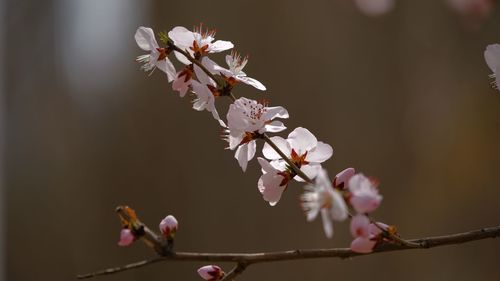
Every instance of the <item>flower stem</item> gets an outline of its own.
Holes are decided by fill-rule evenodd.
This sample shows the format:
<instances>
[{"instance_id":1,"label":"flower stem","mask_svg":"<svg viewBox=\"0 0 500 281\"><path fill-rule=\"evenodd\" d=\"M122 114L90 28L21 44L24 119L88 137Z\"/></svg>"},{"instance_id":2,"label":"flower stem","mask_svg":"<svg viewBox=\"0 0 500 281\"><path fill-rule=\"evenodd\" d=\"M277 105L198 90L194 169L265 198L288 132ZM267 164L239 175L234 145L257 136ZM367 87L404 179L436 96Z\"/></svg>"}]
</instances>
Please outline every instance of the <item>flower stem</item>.
<instances>
[{"instance_id":1,"label":"flower stem","mask_svg":"<svg viewBox=\"0 0 500 281\"><path fill-rule=\"evenodd\" d=\"M264 133L263 135L262 133L262 137L266 143L268 143L287 163L290 167L296 174L307 182L312 184L312 180L303 172L300 169L297 165L292 162L290 158L282 152L272 140Z\"/></svg>"}]
</instances>

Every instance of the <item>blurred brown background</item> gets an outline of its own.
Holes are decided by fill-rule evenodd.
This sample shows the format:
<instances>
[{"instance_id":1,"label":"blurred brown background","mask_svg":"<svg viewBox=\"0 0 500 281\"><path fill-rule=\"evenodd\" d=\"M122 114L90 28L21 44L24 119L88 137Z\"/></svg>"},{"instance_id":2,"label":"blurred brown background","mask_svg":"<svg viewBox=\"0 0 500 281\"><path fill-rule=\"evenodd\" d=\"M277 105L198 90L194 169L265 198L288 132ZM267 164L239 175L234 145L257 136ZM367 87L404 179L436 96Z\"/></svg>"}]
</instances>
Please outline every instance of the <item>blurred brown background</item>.
<instances>
[{"instance_id":1,"label":"blurred brown background","mask_svg":"<svg viewBox=\"0 0 500 281\"><path fill-rule=\"evenodd\" d=\"M159 71L148 77L133 59L143 53L132 38L138 25L150 26L157 32L179 25L190 27L201 22L218 30L217 38L233 41L240 52L252 55L245 71L268 86L265 95L245 85L236 89L235 95L268 99L275 105L284 105L291 114L287 127L305 126L335 149L333 158L324 165L332 175L349 165L380 179L384 202L374 217L397 226L403 235L409 238L458 232L499 224L500 168L500 93L490 88L483 52L487 44L500 42L500 9L493 10L489 18L472 25L442 1L398 1L393 11L381 17L369 17L361 13L351 1L138 1L126 0L26 1L8 0L3 2L3 63L5 135L4 186L6 213L4 227L5 280L73 280L76 274L128 263L153 256L151 251L139 243L127 248L117 247L120 225L113 208L124 203L136 209L144 221L155 228L164 215L173 214L181 221L175 248L186 251L241 252L348 246L351 240L347 222L336 224L336 235L330 240L324 236L320 220L308 224L297 203L302 185L293 183L275 208L263 201L255 185L261 172L255 160L243 174L219 135L220 129L208 112L193 112L189 98L180 99ZM250 267L238 280L364 280L500 280L500 240L486 240L458 246L377 255L346 260L328 259L263 264ZM195 270L204 263L168 262L97 279L102 280L199 280ZM218 101L219 112L225 112L229 102ZM222 64L224 54L212 57ZM231 264L220 264L229 271Z\"/></svg>"}]
</instances>

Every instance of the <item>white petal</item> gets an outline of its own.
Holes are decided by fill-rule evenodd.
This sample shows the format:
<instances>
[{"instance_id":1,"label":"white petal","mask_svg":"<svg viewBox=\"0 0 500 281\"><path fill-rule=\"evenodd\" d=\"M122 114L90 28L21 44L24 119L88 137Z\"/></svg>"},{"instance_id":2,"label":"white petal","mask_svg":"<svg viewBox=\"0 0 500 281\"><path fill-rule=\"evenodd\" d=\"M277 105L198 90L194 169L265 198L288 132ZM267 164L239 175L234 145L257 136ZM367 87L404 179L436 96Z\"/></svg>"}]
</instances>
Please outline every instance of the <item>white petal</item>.
<instances>
[{"instance_id":1,"label":"white petal","mask_svg":"<svg viewBox=\"0 0 500 281\"><path fill-rule=\"evenodd\" d=\"M248 143L248 156L247 154L248 161L252 160L254 158L256 151L256 142L257 141L253 140Z\"/></svg>"},{"instance_id":2,"label":"white petal","mask_svg":"<svg viewBox=\"0 0 500 281\"><path fill-rule=\"evenodd\" d=\"M199 67L196 65L194 65L194 71L196 75L196 76L201 84L205 84L206 85L210 84L215 86L215 82Z\"/></svg>"},{"instance_id":3,"label":"white petal","mask_svg":"<svg viewBox=\"0 0 500 281\"><path fill-rule=\"evenodd\" d=\"M154 33L152 29L151 28L140 26L137 30L134 37L137 43L140 48L146 51L150 51L159 47L155 39Z\"/></svg>"},{"instance_id":4,"label":"white petal","mask_svg":"<svg viewBox=\"0 0 500 281\"><path fill-rule=\"evenodd\" d=\"M219 40L211 44L210 45L208 51L208 52L213 53L221 52L227 50L228 50L234 47L233 43L229 41L228 41Z\"/></svg>"},{"instance_id":5,"label":"white petal","mask_svg":"<svg viewBox=\"0 0 500 281\"><path fill-rule=\"evenodd\" d=\"M492 44L487 46L486 50L484 52L484 57L486 62L488 66L491 70L493 72L495 72L497 68L500 64L500 44Z\"/></svg>"},{"instance_id":6,"label":"white petal","mask_svg":"<svg viewBox=\"0 0 500 281\"><path fill-rule=\"evenodd\" d=\"M319 141L316 147L309 151L306 158L306 161L311 162L317 163L321 163L327 160L333 155L333 151L332 147L328 144Z\"/></svg>"},{"instance_id":7,"label":"white petal","mask_svg":"<svg viewBox=\"0 0 500 281\"><path fill-rule=\"evenodd\" d=\"M276 173L277 170L271 165L268 161L261 157L258 157L257 159L263 171L263 172L268 173Z\"/></svg>"},{"instance_id":8,"label":"white petal","mask_svg":"<svg viewBox=\"0 0 500 281\"><path fill-rule=\"evenodd\" d=\"M175 56L179 61L180 62L186 65L190 65L191 63L191 61L182 54L176 51L174 51L174 54Z\"/></svg>"},{"instance_id":9,"label":"white petal","mask_svg":"<svg viewBox=\"0 0 500 281\"><path fill-rule=\"evenodd\" d=\"M207 57L203 57L202 61L202 65L206 67L209 72L213 74L217 72L216 71L215 68L219 66L214 62L214 61Z\"/></svg>"},{"instance_id":10,"label":"white petal","mask_svg":"<svg viewBox=\"0 0 500 281\"><path fill-rule=\"evenodd\" d=\"M333 225L330 219L327 209L321 209L321 214L323 225L324 231L327 238L332 238L333 236L334 231L333 230Z\"/></svg>"},{"instance_id":11,"label":"white petal","mask_svg":"<svg viewBox=\"0 0 500 281\"><path fill-rule=\"evenodd\" d=\"M289 118L289 115L286 109L280 106L276 106L278 107L266 107L266 111L263 115L262 118L265 120L271 120L275 118Z\"/></svg>"},{"instance_id":12,"label":"white petal","mask_svg":"<svg viewBox=\"0 0 500 281\"><path fill-rule=\"evenodd\" d=\"M239 164L243 171L244 172L246 171L248 160L248 146L247 144L243 144L238 147L235 153L235 157L238 161Z\"/></svg>"},{"instance_id":13,"label":"white petal","mask_svg":"<svg viewBox=\"0 0 500 281\"><path fill-rule=\"evenodd\" d=\"M348 212L346 204L342 196L337 190L331 188L333 200L332 207L330 210L330 214L333 219L338 221L342 221L346 219L348 216Z\"/></svg>"},{"instance_id":14,"label":"white petal","mask_svg":"<svg viewBox=\"0 0 500 281\"><path fill-rule=\"evenodd\" d=\"M310 165L305 165L301 166L300 170L307 176L311 179L314 179L322 168L320 164L308 164ZM300 182L304 182L305 180L300 177L298 175L294 177L295 180Z\"/></svg>"},{"instance_id":15,"label":"white petal","mask_svg":"<svg viewBox=\"0 0 500 281\"><path fill-rule=\"evenodd\" d=\"M175 79L176 75L176 71L174 66L173 65L170 60L166 59L162 60L160 60L156 62L156 66L161 70L167 74L168 82L171 82Z\"/></svg>"},{"instance_id":16,"label":"white petal","mask_svg":"<svg viewBox=\"0 0 500 281\"><path fill-rule=\"evenodd\" d=\"M286 140L281 137L277 136L270 138L273 143L286 155L289 156L291 153L291 149L289 144ZM282 157L267 143L265 143L262 151L264 156L268 159L273 160L282 159Z\"/></svg>"},{"instance_id":17,"label":"white petal","mask_svg":"<svg viewBox=\"0 0 500 281\"><path fill-rule=\"evenodd\" d=\"M259 190L263 196L264 200L269 202L270 205L273 206L277 204L281 197L284 190L285 190L286 186L279 186L283 179L283 177L274 173L266 173L261 176L258 182L258 186Z\"/></svg>"},{"instance_id":18,"label":"white petal","mask_svg":"<svg viewBox=\"0 0 500 281\"><path fill-rule=\"evenodd\" d=\"M289 134L288 141L290 142L291 148L295 150L299 155L301 155L307 151L311 150L313 148L317 145L317 140L315 136L308 130L304 128L300 127L298 127L293 131Z\"/></svg>"},{"instance_id":19,"label":"white petal","mask_svg":"<svg viewBox=\"0 0 500 281\"><path fill-rule=\"evenodd\" d=\"M259 90L264 91L266 90L266 88L262 83L255 79L249 77L243 76L238 76L237 79L246 84L254 87Z\"/></svg>"},{"instance_id":20,"label":"white petal","mask_svg":"<svg viewBox=\"0 0 500 281\"><path fill-rule=\"evenodd\" d=\"M227 77L233 77L234 75L231 71L222 67L218 65L215 65L214 67L214 71L222 74Z\"/></svg>"},{"instance_id":21,"label":"white petal","mask_svg":"<svg viewBox=\"0 0 500 281\"><path fill-rule=\"evenodd\" d=\"M195 39L193 33L184 27L180 26L176 26L172 30L168 32L168 37L173 41L175 45L182 49L185 49L191 46L192 46L193 42Z\"/></svg>"},{"instance_id":22,"label":"white petal","mask_svg":"<svg viewBox=\"0 0 500 281\"><path fill-rule=\"evenodd\" d=\"M283 122L274 120L270 123L266 124L264 127L259 130L260 133L269 132L274 132L272 133L280 132L286 129L286 126L284 126Z\"/></svg>"}]
</instances>

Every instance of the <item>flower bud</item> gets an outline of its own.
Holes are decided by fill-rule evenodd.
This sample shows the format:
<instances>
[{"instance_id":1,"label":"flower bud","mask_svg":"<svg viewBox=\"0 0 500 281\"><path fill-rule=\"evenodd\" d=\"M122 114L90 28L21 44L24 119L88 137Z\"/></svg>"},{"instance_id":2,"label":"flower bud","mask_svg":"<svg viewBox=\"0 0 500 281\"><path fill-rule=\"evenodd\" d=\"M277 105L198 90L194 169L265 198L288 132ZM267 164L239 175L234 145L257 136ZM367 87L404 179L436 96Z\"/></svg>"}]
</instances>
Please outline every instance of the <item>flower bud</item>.
<instances>
[{"instance_id":1,"label":"flower bud","mask_svg":"<svg viewBox=\"0 0 500 281\"><path fill-rule=\"evenodd\" d=\"M220 280L225 274L219 266L215 265L207 265L198 269L197 271L201 278L205 280L214 281Z\"/></svg>"},{"instance_id":2,"label":"flower bud","mask_svg":"<svg viewBox=\"0 0 500 281\"><path fill-rule=\"evenodd\" d=\"M346 188L347 184L348 183L350 178L355 174L355 169L353 168L347 168L342 171L338 173L335 177L333 181L333 185L334 187L342 190L342 189Z\"/></svg>"},{"instance_id":3,"label":"flower bud","mask_svg":"<svg viewBox=\"0 0 500 281\"><path fill-rule=\"evenodd\" d=\"M173 239L178 228L178 222L174 216L170 215L166 217L160 222L159 227L162 234L163 235L169 239Z\"/></svg>"},{"instance_id":4,"label":"flower bud","mask_svg":"<svg viewBox=\"0 0 500 281\"><path fill-rule=\"evenodd\" d=\"M120 235L120 239L118 243L119 246L128 246L132 244L134 242L135 238L135 237L130 229L126 228L124 228L123 230L122 228Z\"/></svg>"}]
</instances>

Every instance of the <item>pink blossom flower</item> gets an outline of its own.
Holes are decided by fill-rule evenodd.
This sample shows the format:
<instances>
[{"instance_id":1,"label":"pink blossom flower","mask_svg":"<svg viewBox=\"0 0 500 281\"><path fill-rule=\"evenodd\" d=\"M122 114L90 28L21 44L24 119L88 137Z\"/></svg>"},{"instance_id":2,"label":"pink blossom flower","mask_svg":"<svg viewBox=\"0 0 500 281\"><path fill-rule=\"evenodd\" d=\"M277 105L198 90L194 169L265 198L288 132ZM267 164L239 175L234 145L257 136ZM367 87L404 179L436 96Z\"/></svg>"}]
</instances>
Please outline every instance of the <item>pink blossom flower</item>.
<instances>
[{"instance_id":1,"label":"pink blossom flower","mask_svg":"<svg viewBox=\"0 0 500 281\"><path fill-rule=\"evenodd\" d=\"M353 168L347 168L340 172L336 175L333 181L333 185L335 188L344 189L346 186L349 180L355 173L355 169Z\"/></svg>"},{"instance_id":2,"label":"pink blossom flower","mask_svg":"<svg viewBox=\"0 0 500 281\"><path fill-rule=\"evenodd\" d=\"M263 197L264 200L268 202L271 206L275 206L279 201L283 192L286 188L290 179L288 172L285 171L285 167L283 164L280 168L280 163L276 163L273 165L264 159L258 156L258 161L261 166L263 175L259 178L258 183L258 188Z\"/></svg>"},{"instance_id":3,"label":"pink blossom flower","mask_svg":"<svg viewBox=\"0 0 500 281\"><path fill-rule=\"evenodd\" d=\"M372 223L369 223L369 219L365 216L361 215L357 215L351 222L351 232L353 232L353 228L356 229L353 235L355 238L351 243L351 250L358 253L368 253L372 252L375 246L381 239L380 235L383 231L381 229ZM381 227L386 230L390 227L385 224L381 223L376 223Z\"/></svg>"},{"instance_id":4,"label":"pink blossom flower","mask_svg":"<svg viewBox=\"0 0 500 281\"><path fill-rule=\"evenodd\" d=\"M216 281L221 279L223 278L225 274L219 266L215 265L205 265L207 266L200 267L197 271L201 278L205 279L203 280Z\"/></svg>"},{"instance_id":5,"label":"pink blossom flower","mask_svg":"<svg viewBox=\"0 0 500 281\"><path fill-rule=\"evenodd\" d=\"M118 243L119 246L127 246L131 245L134 242L135 238L135 237L130 229L126 228L125 228L121 230L120 235L120 239Z\"/></svg>"},{"instance_id":6,"label":"pink blossom flower","mask_svg":"<svg viewBox=\"0 0 500 281\"><path fill-rule=\"evenodd\" d=\"M291 132L286 140L278 136L271 137L271 139L283 153L289 157L300 169L303 172L310 178L314 178L321 169L321 163L329 159L333 155L333 150L331 146L325 143L318 141L314 135L308 130L299 126L298 128ZM263 155L274 163L278 162L284 164L285 160L268 144L266 143L263 148ZM295 175L294 179L298 181L305 181L300 177Z\"/></svg>"},{"instance_id":7,"label":"pink blossom flower","mask_svg":"<svg viewBox=\"0 0 500 281\"><path fill-rule=\"evenodd\" d=\"M385 14L389 12L393 9L395 2L394 0L354 0L355 3L360 11L366 15L371 16L380 16Z\"/></svg>"},{"instance_id":8,"label":"pink blossom flower","mask_svg":"<svg viewBox=\"0 0 500 281\"><path fill-rule=\"evenodd\" d=\"M207 67L208 68L215 73L219 73L231 84L238 82L242 82L248 85L250 85L261 91L265 91L266 87L262 83L257 80L253 78L248 77L245 72L242 71L246 65L248 61L248 56L242 58L237 52L232 52L231 55L226 55L226 62L229 68L229 69L224 68L218 65L212 61Z\"/></svg>"},{"instance_id":9,"label":"pink blossom flower","mask_svg":"<svg viewBox=\"0 0 500 281\"><path fill-rule=\"evenodd\" d=\"M368 213L372 212L377 209L380 204L382 197L378 192L377 183L361 174L356 174L349 179L348 188L351 194L350 202L354 209L359 213Z\"/></svg>"},{"instance_id":10,"label":"pink blossom flower","mask_svg":"<svg viewBox=\"0 0 500 281\"><path fill-rule=\"evenodd\" d=\"M156 68L158 68L167 74L168 81L171 82L176 76L176 71L172 63L168 58L169 50L165 48L160 48L155 38L153 30L150 28L140 26L137 30L135 34L135 39L139 47L145 51L149 51L151 53L144 55L138 56L136 60L145 64L141 68L146 71L152 71Z\"/></svg>"},{"instance_id":11,"label":"pink blossom flower","mask_svg":"<svg viewBox=\"0 0 500 281\"><path fill-rule=\"evenodd\" d=\"M173 238L178 228L178 222L174 216L170 215L168 215L160 222L159 227L160 231L162 235L168 238Z\"/></svg>"},{"instance_id":12,"label":"pink blossom flower","mask_svg":"<svg viewBox=\"0 0 500 281\"><path fill-rule=\"evenodd\" d=\"M175 27L167 33L169 37L177 47L187 52L196 59L200 59L204 55L211 53L218 53L235 47L232 43L228 41L218 40L214 42L215 30L203 30L203 26L201 25L195 29L194 32L190 31L184 27L180 26ZM177 59L184 64L190 64L191 62L183 55L177 52L175 52Z\"/></svg>"},{"instance_id":13,"label":"pink blossom flower","mask_svg":"<svg viewBox=\"0 0 500 281\"><path fill-rule=\"evenodd\" d=\"M325 170L321 169L318 173L314 184L305 186L305 191L301 197L301 203L302 207L306 213L308 222L314 220L320 211L321 213L325 235L330 239L333 235L333 226L332 221L344 221L348 216L347 206L339 191L333 188L330 180Z\"/></svg>"},{"instance_id":14,"label":"pink blossom flower","mask_svg":"<svg viewBox=\"0 0 500 281\"><path fill-rule=\"evenodd\" d=\"M498 88L500 80L500 76L495 72L500 71L500 44L492 44L487 46L486 50L484 52L484 57L487 64L491 71L493 72L490 76L490 78L496 79L492 83L493 87L498 90Z\"/></svg>"},{"instance_id":15,"label":"pink blossom flower","mask_svg":"<svg viewBox=\"0 0 500 281\"><path fill-rule=\"evenodd\" d=\"M256 143L255 139L260 134L267 132L279 132L287 129L281 121L271 121L275 118L289 118L288 112L282 106L274 107L268 107L265 102L260 102L242 97L231 104L227 114L228 127L227 132L227 139L229 143L229 148L232 150L236 149L235 157L243 171L246 171L247 163L254 157L256 149Z\"/></svg>"}]
</instances>

